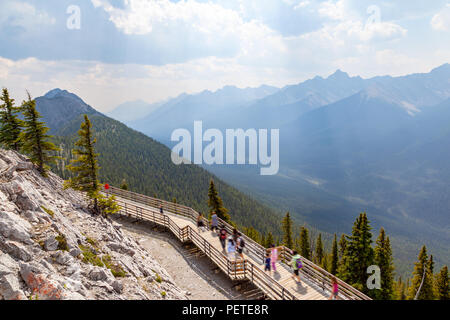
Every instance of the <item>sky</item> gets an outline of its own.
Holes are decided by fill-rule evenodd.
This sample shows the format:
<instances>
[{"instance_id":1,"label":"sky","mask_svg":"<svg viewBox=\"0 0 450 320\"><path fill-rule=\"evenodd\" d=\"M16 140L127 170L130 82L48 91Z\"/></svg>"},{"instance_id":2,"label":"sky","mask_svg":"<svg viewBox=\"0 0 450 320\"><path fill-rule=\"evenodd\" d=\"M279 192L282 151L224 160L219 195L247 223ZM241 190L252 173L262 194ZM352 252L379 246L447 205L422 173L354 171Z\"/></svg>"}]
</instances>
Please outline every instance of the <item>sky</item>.
<instances>
[{"instance_id":1,"label":"sky","mask_svg":"<svg viewBox=\"0 0 450 320\"><path fill-rule=\"evenodd\" d=\"M18 102L23 100L28 89L33 96L39 96L56 87L73 92L99 111L107 112L125 101L143 100L149 102L157 102L184 92L194 93L206 90L214 91L226 85L241 87L254 87L264 84L280 87L301 82L318 75L326 77L338 69L365 78L380 75L395 76L428 71L450 61L450 0L421 1L413 0L380 1L350 0L140 0L0 0L0 87L7 87Z\"/></svg>"}]
</instances>

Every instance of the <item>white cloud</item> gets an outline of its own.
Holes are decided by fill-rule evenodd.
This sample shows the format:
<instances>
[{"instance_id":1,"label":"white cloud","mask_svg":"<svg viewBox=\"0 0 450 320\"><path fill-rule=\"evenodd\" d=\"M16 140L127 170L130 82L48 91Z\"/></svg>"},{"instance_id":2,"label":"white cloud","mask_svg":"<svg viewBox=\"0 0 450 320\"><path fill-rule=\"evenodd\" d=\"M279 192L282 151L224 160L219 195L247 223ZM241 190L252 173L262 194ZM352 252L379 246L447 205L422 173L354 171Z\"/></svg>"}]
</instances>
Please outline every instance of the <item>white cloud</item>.
<instances>
[{"instance_id":1,"label":"white cloud","mask_svg":"<svg viewBox=\"0 0 450 320\"><path fill-rule=\"evenodd\" d=\"M329 18L333 20L343 20L349 17L350 11L348 7L345 2L341 0L336 2L331 0L328 1L324 2L319 6L318 11L319 15L325 17Z\"/></svg>"},{"instance_id":2,"label":"white cloud","mask_svg":"<svg viewBox=\"0 0 450 320\"><path fill-rule=\"evenodd\" d=\"M433 29L441 31L449 31L450 29L450 3L449 3L438 13L433 16L431 20L431 25Z\"/></svg>"},{"instance_id":3,"label":"white cloud","mask_svg":"<svg viewBox=\"0 0 450 320\"><path fill-rule=\"evenodd\" d=\"M137 34L142 35L150 33L157 26L181 25L186 28L199 32L213 35L234 34L239 33L242 28L250 27L257 22L244 23L238 12L223 7L217 4L210 2L203 3L192 0L182 0L176 3L168 0L127 0L125 9L113 7L108 0L91 0L95 7L101 7L110 14L110 20L121 30L126 34Z\"/></svg>"},{"instance_id":4,"label":"white cloud","mask_svg":"<svg viewBox=\"0 0 450 320\"><path fill-rule=\"evenodd\" d=\"M54 17L52 17L46 12L42 10L37 10L32 4L20 1L6 0L2 0L0 3L0 26L4 27L6 25L8 26L21 27L29 31L36 27L36 25L51 25L55 24L56 20Z\"/></svg>"}]
</instances>

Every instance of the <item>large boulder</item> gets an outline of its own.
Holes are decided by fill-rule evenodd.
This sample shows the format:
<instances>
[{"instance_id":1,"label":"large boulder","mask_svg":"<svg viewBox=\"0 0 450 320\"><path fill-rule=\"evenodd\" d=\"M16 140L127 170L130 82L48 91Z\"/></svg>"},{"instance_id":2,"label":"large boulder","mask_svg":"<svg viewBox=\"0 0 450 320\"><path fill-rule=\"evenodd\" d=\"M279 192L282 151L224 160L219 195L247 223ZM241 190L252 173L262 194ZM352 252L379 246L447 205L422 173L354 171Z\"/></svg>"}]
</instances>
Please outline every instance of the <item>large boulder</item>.
<instances>
[{"instance_id":1,"label":"large boulder","mask_svg":"<svg viewBox=\"0 0 450 320\"><path fill-rule=\"evenodd\" d=\"M20 273L22 278L30 289L31 289L32 295L36 295L40 300L60 300L64 298L63 289L62 285L55 280L50 278L45 269L40 265L36 263L20 263Z\"/></svg>"},{"instance_id":2,"label":"large boulder","mask_svg":"<svg viewBox=\"0 0 450 320\"><path fill-rule=\"evenodd\" d=\"M18 241L27 244L32 244L34 243L31 239L29 230L32 228L29 222L23 219L19 216L13 213L4 211L0 211L0 234L4 237L14 241Z\"/></svg>"},{"instance_id":3,"label":"large boulder","mask_svg":"<svg viewBox=\"0 0 450 320\"><path fill-rule=\"evenodd\" d=\"M25 295L21 289L18 277L16 275L12 274L6 274L2 276L0 276L0 296L1 296L6 300L25 300L27 299Z\"/></svg>"},{"instance_id":4,"label":"large boulder","mask_svg":"<svg viewBox=\"0 0 450 320\"><path fill-rule=\"evenodd\" d=\"M25 261L26 262L31 260L32 258L32 252L25 246L18 242L12 241L6 241L2 243L0 243L0 248L7 253L13 257L19 260Z\"/></svg>"}]
</instances>

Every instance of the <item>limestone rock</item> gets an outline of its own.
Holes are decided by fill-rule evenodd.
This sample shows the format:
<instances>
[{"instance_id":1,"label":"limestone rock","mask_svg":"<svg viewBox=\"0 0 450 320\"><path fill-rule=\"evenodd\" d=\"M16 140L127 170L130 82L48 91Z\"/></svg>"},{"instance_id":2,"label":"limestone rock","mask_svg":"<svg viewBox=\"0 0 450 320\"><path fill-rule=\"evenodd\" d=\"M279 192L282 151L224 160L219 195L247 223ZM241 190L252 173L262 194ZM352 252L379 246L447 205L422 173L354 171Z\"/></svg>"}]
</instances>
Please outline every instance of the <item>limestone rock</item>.
<instances>
[{"instance_id":1,"label":"limestone rock","mask_svg":"<svg viewBox=\"0 0 450 320\"><path fill-rule=\"evenodd\" d=\"M125 235L119 223L89 213L85 195L70 189L63 189L63 180L49 171L48 177L43 178L26 157L13 151L0 149L0 299L80 300L87 299L161 299L161 290L167 291L166 299L186 299L185 293L175 285L172 279L141 245L131 238ZM157 271L163 281L162 286L151 283Z\"/></svg>"}]
</instances>

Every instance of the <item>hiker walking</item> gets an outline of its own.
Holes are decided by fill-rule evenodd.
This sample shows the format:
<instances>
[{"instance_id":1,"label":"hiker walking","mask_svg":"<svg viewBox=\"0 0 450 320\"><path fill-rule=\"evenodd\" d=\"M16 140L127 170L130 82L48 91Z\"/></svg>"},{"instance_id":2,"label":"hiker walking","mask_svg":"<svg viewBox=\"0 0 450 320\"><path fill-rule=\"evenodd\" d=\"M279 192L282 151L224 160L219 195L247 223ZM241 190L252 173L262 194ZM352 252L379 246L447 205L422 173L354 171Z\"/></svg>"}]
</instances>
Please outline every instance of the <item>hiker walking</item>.
<instances>
[{"instance_id":1,"label":"hiker walking","mask_svg":"<svg viewBox=\"0 0 450 320\"><path fill-rule=\"evenodd\" d=\"M232 236L235 243L237 242L238 234L238 232L236 228L233 228L233 232Z\"/></svg>"},{"instance_id":2,"label":"hiker walking","mask_svg":"<svg viewBox=\"0 0 450 320\"><path fill-rule=\"evenodd\" d=\"M271 252L270 250L271 256L271 265L274 272L276 272L276 263L278 259L278 250L275 246L275 244L272 244L271 247Z\"/></svg>"},{"instance_id":3,"label":"hiker walking","mask_svg":"<svg viewBox=\"0 0 450 320\"><path fill-rule=\"evenodd\" d=\"M271 254L268 252L266 252L265 263L265 267L264 271L266 272L267 270L270 274L271 270Z\"/></svg>"},{"instance_id":4,"label":"hiker walking","mask_svg":"<svg viewBox=\"0 0 450 320\"><path fill-rule=\"evenodd\" d=\"M338 284L337 280L335 276L333 276L332 279L332 290L331 294L329 298L329 300L337 300L338 298L338 293L339 291Z\"/></svg>"},{"instance_id":5,"label":"hiker walking","mask_svg":"<svg viewBox=\"0 0 450 320\"><path fill-rule=\"evenodd\" d=\"M160 209L160 213L163 214L164 214L163 209L162 203L159 208Z\"/></svg>"},{"instance_id":6,"label":"hiker walking","mask_svg":"<svg viewBox=\"0 0 450 320\"><path fill-rule=\"evenodd\" d=\"M292 254L292 259L290 263L293 269L293 273L292 278L294 278L299 284L301 281L299 274L299 270L303 267L301 260L301 256L294 250Z\"/></svg>"},{"instance_id":7,"label":"hiker walking","mask_svg":"<svg viewBox=\"0 0 450 320\"><path fill-rule=\"evenodd\" d=\"M202 232L202 228L204 228L203 216L201 212L200 212L197 218L197 224L198 232L200 233Z\"/></svg>"},{"instance_id":8,"label":"hiker walking","mask_svg":"<svg viewBox=\"0 0 450 320\"><path fill-rule=\"evenodd\" d=\"M234 241L232 236L231 235L228 239L228 248L227 246L228 255L229 259L234 260L236 259L236 245Z\"/></svg>"},{"instance_id":9,"label":"hiker walking","mask_svg":"<svg viewBox=\"0 0 450 320\"><path fill-rule=\"evenodd\" d=\"M217 232L218 230L218 217L215 211L212 212L211 221L211 229L213 232Z\"/></svg>"},{"instance_id":10,"label":"hiker walking","mask_svg":"<svg viewBox=\"0 0 450 320\"><path fill-rule=\"evenodd\" d=\"M219 232L219 238L222 248L223 252L226 252L225 249L226 246L227 232L224 226L223 225Z\"/></svg>"},{"instance_id":11,"label":"hiker walking","mask_svg":"<svg viewBox=\"0 0 450 320\"><path fill-rule=\"evenodd\" d=\"M237 244L236 242L237 251L242 260L243 258L244 260L243 252L244 246L245 248L245 243L244 238L243 238L241 233L238 233Z\"/></svg>"}]
</instances>

